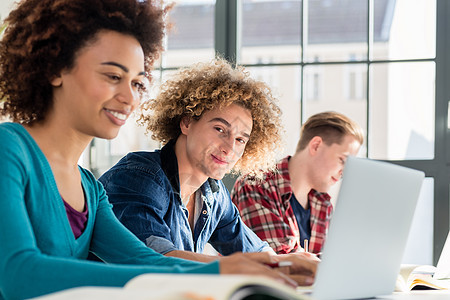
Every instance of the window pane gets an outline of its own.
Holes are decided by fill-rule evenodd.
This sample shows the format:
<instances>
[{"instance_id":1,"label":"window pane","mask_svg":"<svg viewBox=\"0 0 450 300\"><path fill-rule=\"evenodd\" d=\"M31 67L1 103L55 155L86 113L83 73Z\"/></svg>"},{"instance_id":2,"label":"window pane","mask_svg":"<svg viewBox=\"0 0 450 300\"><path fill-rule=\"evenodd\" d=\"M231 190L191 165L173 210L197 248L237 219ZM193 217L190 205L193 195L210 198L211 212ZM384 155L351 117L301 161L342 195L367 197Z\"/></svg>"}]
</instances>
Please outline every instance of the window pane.
<instances>
[{"instance_id":1,"label":"window pane","mask_svg":"<svg viewBox=\"0 0 450 300\"><path fill-rule=\"evenodd\" d=\"M13 4L17 1L11 0L2 0L2 1L0 5L0 20L2 24L3 22L3 21L8 15L10 11L13 7Z\"/></svg>"},{"instance_id":2,"label":"window pane","mask_svg":"<svg viewBox=\"0 0 450 300\"><path fill-rule=\"evenodd\" d=\"M253 78L267 83L270 87L274 96L279 99L279 105L282 111L282 118L285 131L284 137L285 149L284 153L280 154L280 158L288 154L292 155L294 153L299 137L301 124L300 123L300 91L301 93L300 76L301 68L298 66L286 66L282 67L256 67L248 68Z\"/></svg>"},{"instance_id":3,"label":"window pane","mask_svg":"<svg viewBox=\"0 0 450 300\"><path fill-rule=\"evenodd\" d=\"M413 219L413 222L410 230L405 252L403 258L402 263L407 264L433 265L433 240L434 206L433 202L434 194L434 182L433 178L425 178L422 187L418 202Z\"/></svg>"},{"instance_id":4,"label":"window pane","mask_svg":"<svg viewBox=\"0 0 450 300\"><path fill-rule=\"evenodd\" d=\"M270 1L244 0L242 7L241 49L240 63L245 64L271 63L294 62L300 62L301 56L301 49L300 45L301 37L301 12L302 4L301 0L293 1Z\"/></svg>"},{"instance_id":5,"label":"window pane","mask_svg":"<svg viewBox=\"0 0 450 300\"><path fill-rule=\"evenodd\" d=\"M167 41L166 50L163 56L162 61L163 67L172 67L185 66L197 62L204 61L208 61L214 58L214 24L215 4L215 0L201 1L178 0L169 15L169 21L174 26L169 30Z\"/></svg>"},{"instance_id":6,"label":"window pane","mask_svg":"<svg viewBox=\"0 0 450 300\"><path fill-rule=\"evenodd\" d=\"M146 130L144 126L138 126L136 121L139 116L139 112L135 112L127 121L125 125L121 128L117 137L111 140L101 139L95 138L91 147L90 150L91 157L90 168L94 175L98 177L110 168L124 156L128 153L134 151L151 150L159 147L159 143L152 140L151 137L151 133L147 135L145 134Z\"/></svg>"},{"instance_id":7,"label":"window pane","mask_svg":"<svg viewBox=\"0 0 450 300\"><path fill-rule=\"evenodd\" d=\"M374 59L402 59L435 58L436 31L436 0L398 0L396 1L374 0L374 49L373 53Z\"/></svg>"},{"instance_id":8,"label":"window pane","mask_svg":"<svg viewBox=\"0 0 450 300\"><path fill-rule=\"evenodd\" d=\"M404 63L373 64L371 68L372 76L371 105L369 144L369 157L379 159L401 160L406 159L432 159L434 155L434 129L435 119L434 114L435 92L435 64L431 62Z\"/></svg>"},{"instance_id":9,"label":"window pane","mask_svg":"<svg viewBox=\"0 0 450 300\"><path fill-rule=\"evenodd\" d=\"M158 147L158 143L154 142L151 138L151 134L148 136L144 135L146 130L144 126L138 126L137 121L139 117L140 112L136 111L131 118L128 119L127 122L120 130L118 137L110 141L110 150L111 156L115 157L120 158L126 154L131 151L148 150L153 148Z\"/></svg>"},{"instance_id":10,"label":"window pane","mask_svg":"<svg viewBox=\"0 0 450 300\"><path fill-rule=\"evenodd\" d=\"M318 61L347 61L352 57L359 59L367 59L367 36L368 28L367 24L368 8L367 1L355 0L340 1L322 0L310 0L308 5L307 20L307 30L308 34L306 44L304 47L305 55L305 61L309 62Z\"/></svg>"},{"instance_id":11,"label":"window pane","mask_svg":"<svg viewBox=\"0 0 450 300\"><path fill-rule=\"evenodd\" d=\"M344 114L356 122L362 127L364 132L366 132L367 116L367 100L366 102L367 88L366 79L367 67L363 64L344 64L340 65L312 65L304 67L304 101L303 110L304 122L309 117L314 114L325 111L336 111ZM359 155L365 156L366 150L365 142L360 151Z\"/></svg>"}]
</instances>

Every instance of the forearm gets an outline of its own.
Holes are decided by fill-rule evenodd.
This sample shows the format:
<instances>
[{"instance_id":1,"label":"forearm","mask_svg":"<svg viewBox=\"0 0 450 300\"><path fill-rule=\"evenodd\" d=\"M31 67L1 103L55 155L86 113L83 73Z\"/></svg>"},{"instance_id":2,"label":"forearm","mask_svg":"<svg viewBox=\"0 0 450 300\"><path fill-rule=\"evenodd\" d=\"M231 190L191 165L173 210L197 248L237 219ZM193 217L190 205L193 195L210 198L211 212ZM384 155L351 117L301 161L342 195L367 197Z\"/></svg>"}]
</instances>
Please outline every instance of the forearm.
<instances>
[{"instance_id":1,"label":"forearm","mask_svg":"<svg viewBox=\"0 0 450 300\"><path fill-rule=\"evenodd\" d=\"M178 250L174 250L165 254L165 256L174 257L176 257L189 260L201 262L211 262L219 259L219 257L217 256L198 253L187 251Z\"/></svg>"},{"instance_id":2,"label":"forearm","mask_svg":"<svg viewBox=\"0 0 450 300\"><path fill-rule=\"evenodd\" d=\"M205 264L198 263L198 267L187 268L174 264L165 266L143 265L130 265L108 264L96 262L92 262L80 259L50 256L44 255L34 252L29 251L26 253L18 254L12 259L8 260L8 271L0 272L1 294L7 299L21 299L30 298L49 293L69 288L81 286L122 286L129 280L138 275L146 273L176 273L215 274L219 273L219 266L217 263Z\"/></svg>"}]
</instances>

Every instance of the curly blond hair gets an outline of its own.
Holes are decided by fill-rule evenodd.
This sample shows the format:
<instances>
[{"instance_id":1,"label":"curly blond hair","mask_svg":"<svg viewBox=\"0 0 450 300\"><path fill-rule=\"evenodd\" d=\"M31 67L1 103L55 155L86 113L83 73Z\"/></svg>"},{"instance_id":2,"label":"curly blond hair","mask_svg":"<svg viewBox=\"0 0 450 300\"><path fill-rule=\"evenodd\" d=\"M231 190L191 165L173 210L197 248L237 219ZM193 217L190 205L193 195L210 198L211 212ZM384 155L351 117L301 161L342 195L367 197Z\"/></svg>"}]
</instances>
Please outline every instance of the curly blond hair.
<instances>
[{"instance_id":1,"label":"curly blond hair","mask_svg":"<svg viewBox=\"0 0 450 300\"><path fill-rule=\"evenodd\" d=\"M270 88L263 82L252 79L249 73L242 66L232 67L225 59L217 58L210 63L198 63L188 68L182 69L175 74L161 86L159 94L155 98L141 104L141 113L138 123L146 127L148 132L152 132L152 138L165 144L170 140L175 139L181 134L180 123L181 119L186 116L198 120L206 112L218 108L226 107L232 104L237 104L247 109L251 112L253 123L253 128L244 152L241 158L233 168L232 173L247 173L256 175L273 168L275 164L277 151L281 150L281 137L282 132L281 117L281 111L276 100L272 95Z\"/></svg>"}]
</instances>

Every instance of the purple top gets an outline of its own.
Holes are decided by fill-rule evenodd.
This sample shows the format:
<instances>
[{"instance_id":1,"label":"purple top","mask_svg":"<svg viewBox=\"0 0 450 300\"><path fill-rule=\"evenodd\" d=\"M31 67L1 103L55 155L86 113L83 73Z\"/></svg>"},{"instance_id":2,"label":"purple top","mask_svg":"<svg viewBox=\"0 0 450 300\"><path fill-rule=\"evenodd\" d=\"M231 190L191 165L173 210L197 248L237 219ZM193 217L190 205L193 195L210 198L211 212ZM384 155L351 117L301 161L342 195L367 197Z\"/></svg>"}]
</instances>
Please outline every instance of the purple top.
<instances>
[{"instance_id":1,"label":"purple top","mask_svg":"<svg viewBox=\"0 0 450 300\"><path fill-rule=\"evenodd\" d=\"M85 205L85 208L83 212L79 212L73 208L63 199L64 204L70 225L74 234L76 240L80 235L81 235L86 227L86 224L88 212L87 205Z\"/></svg>"}]
</instances>

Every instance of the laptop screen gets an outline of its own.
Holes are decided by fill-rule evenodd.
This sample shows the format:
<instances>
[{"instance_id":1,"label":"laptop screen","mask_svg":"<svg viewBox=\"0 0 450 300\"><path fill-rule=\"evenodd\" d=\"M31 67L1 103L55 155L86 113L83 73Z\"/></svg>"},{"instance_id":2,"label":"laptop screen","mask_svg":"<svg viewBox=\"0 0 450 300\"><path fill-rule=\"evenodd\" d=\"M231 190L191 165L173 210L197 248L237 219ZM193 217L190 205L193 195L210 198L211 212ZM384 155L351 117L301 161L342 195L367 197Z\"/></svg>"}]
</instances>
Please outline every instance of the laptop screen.
<instances>
[{"instance_id":1,"label":"laptop screen","mask_svg":"<svg viewBox=\"0 0 450 300\"><path fill-rule=\"evenodd\" d=\"M401 262L424 176L423 172L384 162L362 158L348 157L345 167L342 182L331 221L317 273L312 295L316 299L345 299L373 297L379 295L390 294L394 289Z\"/></svg>"}]
</instances>

